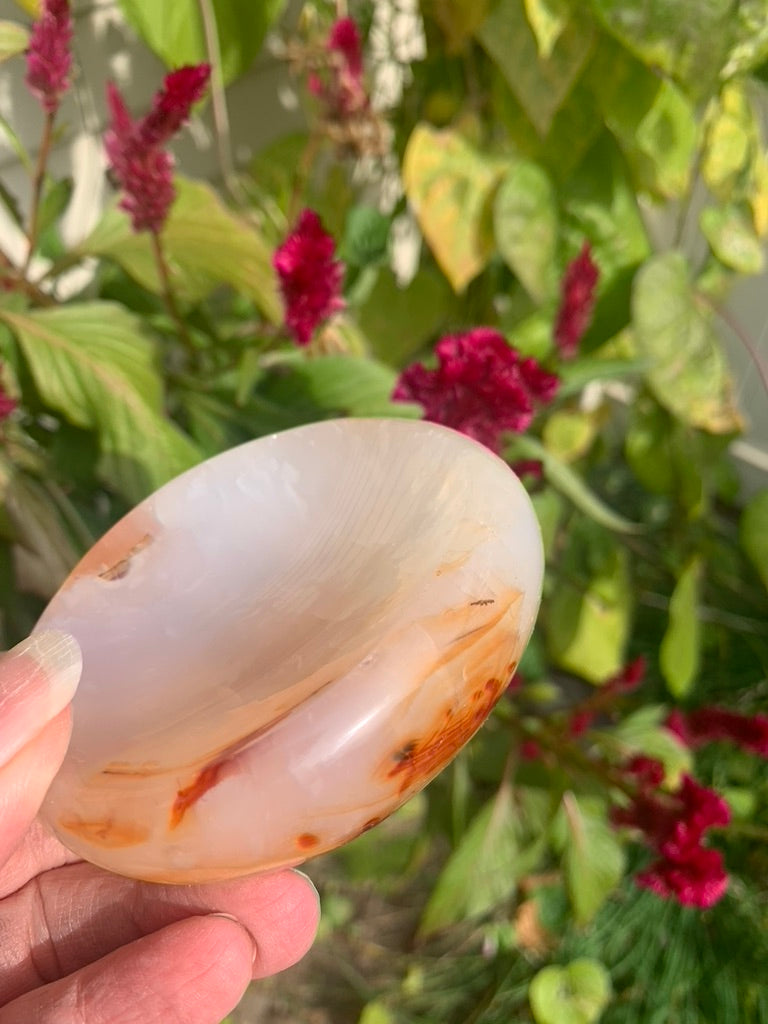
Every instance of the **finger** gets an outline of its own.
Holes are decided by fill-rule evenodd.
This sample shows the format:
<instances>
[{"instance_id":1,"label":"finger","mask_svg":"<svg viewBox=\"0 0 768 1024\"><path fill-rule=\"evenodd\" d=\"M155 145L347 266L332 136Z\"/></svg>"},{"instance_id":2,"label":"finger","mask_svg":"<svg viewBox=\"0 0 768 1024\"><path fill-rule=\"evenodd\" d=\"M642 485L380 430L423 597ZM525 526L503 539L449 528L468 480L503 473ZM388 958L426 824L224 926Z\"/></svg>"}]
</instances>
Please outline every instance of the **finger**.
<instances>
[{"instance_id":1,"label":"finger","mask_svg":"<svg viewBox=\"0 0 768 1024\"><path fill-rule=\"evenodd\" d=\"M19 846L15 849L2 867L0 874L0 900L15 892L28 882L34 876L64 865L80 861L80 857L65 849L49 829L38 820L34 820Z\"/></svg>"},{"instance_id":2,"label":"finger","mask_svg":"<svg viewBox=\"0 0 768 1024\"><path fill-rule=\"evenodd\" d=\"M0 1024L126 1024L217 1024L237 1005L251 978L253 946L247 931L236 922L222 917L209 916L184 920L138 940L69 976L18 998L0 1010Z\"/></svg>"},{"instance_id":3,"label":"finger","mask_svg":"<svg viewBox=\"0 0 768 1024\"><path fill-rule=\"evenodd\" d=\"M254 938L257 952L252 977L265 977L291 966L305 954L314 939L319 919L319 903L316 891L306 877L291 870L204 886L167 886L146 884L115 876L81 862L45 873L3 901L0 907L0 1005L40 985L65 976L144 935L186 918L218 912L234 916Z\"/></svg>"},{"instance_id":4,"label":"finger","mask_svg":"<svg viewBox=\"0 0 768 1024\"><path fill-rule=\"evenodd\" d=\"M82 663L79 647L72 637L57 631L47 631L32 636L0 658L0 766L7 764L31 740L38 735L45 725L57 717L70 703L80 678Z\"/></svg>"},{"instance_id":5,"label":"finger","mask_svg":"<svg viewBox=\"0 0 768 1024\"><path fill-rule=\"evenodd\" d=\"M71 729L70 712L66 709L50 722L9 761L0 767L0 866L4 864L25 837L53 778L66 753Z\"/></svg>"}]
</instances>

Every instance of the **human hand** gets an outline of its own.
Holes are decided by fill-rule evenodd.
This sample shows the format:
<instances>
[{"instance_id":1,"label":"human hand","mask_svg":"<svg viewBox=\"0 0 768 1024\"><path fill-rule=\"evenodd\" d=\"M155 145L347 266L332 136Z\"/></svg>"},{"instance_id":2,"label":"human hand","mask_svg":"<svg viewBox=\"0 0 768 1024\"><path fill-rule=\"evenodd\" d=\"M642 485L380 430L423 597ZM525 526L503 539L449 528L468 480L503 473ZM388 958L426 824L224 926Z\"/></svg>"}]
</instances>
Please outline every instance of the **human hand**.
<instances>
[{"instance_id":1,"label":"human hand","mask_svg":"<svg viewBox=\"0 0 768 1024\"><path fill-rule=\"evenodd\" d=\"M70 736L70 702L80 676L81 658L75 641L61 633L41 633L0 657L0 1024L217 1024L238 1002L250 980L280 972L300 959L312 943L320 914L316 893L306 878L292 871L203 886L166 886L143 883L109 874L74 857L36 819L39 806L64 756Z\"/></svg>"}]
</instances>

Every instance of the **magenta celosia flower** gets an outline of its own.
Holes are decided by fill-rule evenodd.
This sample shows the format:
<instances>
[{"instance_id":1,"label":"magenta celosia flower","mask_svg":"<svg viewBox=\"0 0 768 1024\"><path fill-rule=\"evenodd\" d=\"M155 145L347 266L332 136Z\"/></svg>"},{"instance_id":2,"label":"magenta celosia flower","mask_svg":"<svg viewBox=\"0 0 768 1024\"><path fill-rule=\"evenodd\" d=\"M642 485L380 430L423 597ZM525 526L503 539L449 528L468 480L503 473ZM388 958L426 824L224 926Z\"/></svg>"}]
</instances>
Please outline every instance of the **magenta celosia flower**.
<instances>
[{"instance_id":1,"label":"magenta celosia flower","mask_svg":"<svg viewBox=\"0 0 768 1024\"><path fill-rule=\"evenodd\" d=\"M325 103L327 116L337 120L344 120L366 109L369 101L363 77L363 58L361 37L356 24L352 18L346 17L334 22L325 45L332 58L331 66L324 75L312 74L308 82L310 90Z\"/></svg>"},{"instance_id":2,"label":"magenta celosia flower","mask_svg":"<svg viewBox=\"0 0 768 1024\"><path fill-rule=\"evenodd\" d=\"M27 55L26 84L48 114L54 114L70 84L72 24L68 0L43 0L39 17L32 28Z\"/></svg>"},{"instance_id":3,"label":"magenta celosia flower","mask_svg":"<svg viewBox=\"0 0 768 1024\"><path fill-rule=\"evenodd\" d=\"M340 294L344 265L335 259L335 241L325 230L317 213L306 208L301 214L294 229L274 254L273 265L278 275L285 306L285 324L299 345L307 345L317 327L333 313L345 306Z\"/></svg>"},{"instance_id":4,"label":"magenta celosia flower","mask_svg":"<svg viewBox=\"0 0 768 1024\"><path fill-rule=\"evenodd\" d=\"M687 745L694 748L709 742L725 740L734 743L743 749L756 754L764 758L768 758L768 715L758 714L753 717L717 707L705 707L686 714L678 710L673 711L667 719L666 726L672 731Z\"/></svg>"},{"instance_id":5,"label":"magenta celosia flower","mask_svg":"<svg viewBox=\"0 0 768 1024\"><path fill-rule=\"evenodd\" d=\"M673 898L683 905L706 909L715 905L724 895L727 890L729 881L720 852L697 845L687 852L684 858L677 861L660 859L654 862L644 871L637 875L636 881L639 886L646 888L665 898Z\"/></svg>"},{"instance_id":6,"label":"magenta celosia flower","mask_svg":"<svg viewBox=\"0 0 768 1024\"><path fill-rule=\"evenodd\" d=\"M677 793L669 794L656 790L664 775L661 765L649 758L635 757L626 766L627 773L638 784L637 794L629 806L613 809L612 818L615 825L630 827L641 832L646 843L657 855L657 859L637 879L638 884L663 896L676 898L681 904L702 907L713 906L727 890L728 880L720 853L701 845L706 833L711 828L727 825L730 820L728 804L717 794L685 774Z\"/></svg>"},{"instance_id":7,"label":"magenta celosia flower","mask_svg":"<svg viewBox=\"0 0 768 1024\"><path fill-rule=\"evenodd\" d=\"M557 376L544 371L532 357L524 358L508 344L500 333L490 328L476 328L463 334L443 337L436 346L437 368L429 369L417 362L401 372L392 399L421 403L427 420L455 428L497 452L500 447L500 437L505 431L522 432L530 426L537 404L545 404L554 398L559 384Z\"/></svg>"},{"instance_id":8,"label":"magenta celosia flower","mask_svg":"<svg viewBox=\"0 0 768 1024\"><path fill-rule=\"evenodd\" d=\"M571 360L577 353L579 344L591 320L595 298L595 290L600 272L591 257L590 243L585 242L579 255L568 264L561 285L561 299L556 321L554 335L556 344L562 358Z\"/></svg>"},{"instance_id":9,"label":"magenta celosia flower","mask_svg":"<svg viewBox=\"0 0 768 1024\"><path fill-rule=\"evenodd\" d=\"M120 206L130 215L134 231L148 230L157 233L162 229L175 196L172 156L163 148L189 117L192 106L204 96L210 74L210 65L203 64L182 68L166 76L162 89L155 95L150 112L139 120L134 120L117 88L110 82L107 88L107 99L112 122L104 140L106 152L113 172L124 193Z\"/></svg>"}]
</instances>

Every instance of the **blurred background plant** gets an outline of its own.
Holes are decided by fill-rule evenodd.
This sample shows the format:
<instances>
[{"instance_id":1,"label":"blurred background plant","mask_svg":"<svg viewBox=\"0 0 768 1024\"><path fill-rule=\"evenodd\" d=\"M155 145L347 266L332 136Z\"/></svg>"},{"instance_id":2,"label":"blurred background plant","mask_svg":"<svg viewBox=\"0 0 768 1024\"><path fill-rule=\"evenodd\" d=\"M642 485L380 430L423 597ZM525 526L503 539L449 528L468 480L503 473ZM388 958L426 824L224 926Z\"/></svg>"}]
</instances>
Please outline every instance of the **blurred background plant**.
<instances>
[{"instance_id":1,"label":"blurred background plant","mask_svg":"<svg viewBox=\"0 0 768 1024\"><path fill-rule=\"evenodd\" d=\"M768 158L762 125L768 69L768 0L733 5L665 0L383 0L345 4L185 0L162 12L154 0L121 0L124 17L161 62L154 99L135 111L115 84L95 83L107 96L104 151L115 196L93 229L72 244L63 230L74 183L51 170L63 101L88 62L72 60L72 16L66 0L45 0L0 25L3 74L21 79L40 105L40 132L30 154L11 119L0 128L27 174L24 192L0 188L8 228L0 248L0 637L5 647L29 631L44 603L92 540L149 491L206 456L263 434L327 416L424 416L464 431L500 453L526 481L542 525L548 569L540 622L519 671L486 727L443 775L389 822L311 867L323 889L325 920L317 947L297 973L254 991L232 1020L568 1024L768 1022L768 488L742 487L732 456L745 429L722 338L736 339L767 394L766 354L724 304L734 284L763 270L768 220ZM302 125L243 163L229 125L228 92L265 46L285 66ZM169 147L191 117L199 139L202 115L217 159L214 183L177 174Z\"/></svg>"}]
</instances>

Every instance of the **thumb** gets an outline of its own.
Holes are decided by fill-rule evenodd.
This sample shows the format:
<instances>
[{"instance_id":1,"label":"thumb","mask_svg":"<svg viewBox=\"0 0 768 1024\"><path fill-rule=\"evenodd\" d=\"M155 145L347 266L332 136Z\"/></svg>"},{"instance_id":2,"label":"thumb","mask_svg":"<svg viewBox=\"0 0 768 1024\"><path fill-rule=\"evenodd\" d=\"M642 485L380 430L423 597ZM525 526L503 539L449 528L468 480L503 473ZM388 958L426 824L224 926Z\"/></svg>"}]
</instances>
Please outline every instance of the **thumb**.
<instances>
[{"instance_id":1,"label":"thumb","mask_svg":"<svg viewBox=\"0 0 768 1024\"><path fill-rule=\"evenodd\" d=\"M27 831L65 754L70 735L70 716L68 707L79 681L82 664L80 650L75 640L66 634L52 631L33 635L0 658L0 864L4 862Z\"/></svg>"}]
</instances>

